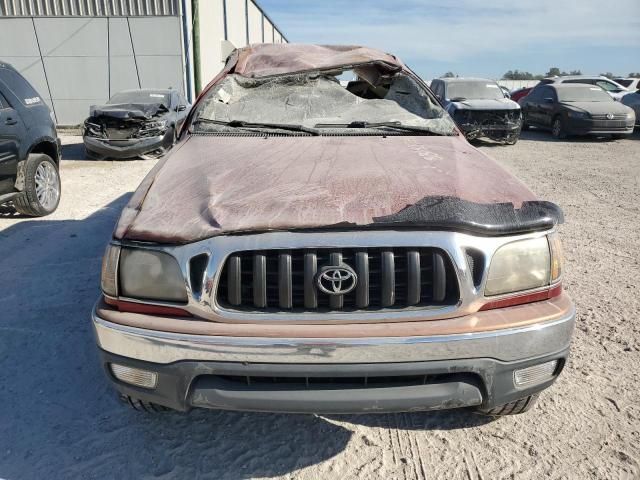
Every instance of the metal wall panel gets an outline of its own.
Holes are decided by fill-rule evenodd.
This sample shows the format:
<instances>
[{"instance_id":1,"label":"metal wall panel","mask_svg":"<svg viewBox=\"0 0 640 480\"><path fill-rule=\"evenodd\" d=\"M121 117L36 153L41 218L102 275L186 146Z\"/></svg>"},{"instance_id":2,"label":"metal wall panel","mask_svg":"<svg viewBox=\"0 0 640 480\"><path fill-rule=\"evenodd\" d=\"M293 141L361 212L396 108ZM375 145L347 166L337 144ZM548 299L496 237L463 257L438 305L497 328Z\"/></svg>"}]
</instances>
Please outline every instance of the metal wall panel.
<instances>
[{"instance_id":1,"label":"metal wall panel","mask_svg":"<svg viewBox=\"0 0 640 480\"><path fill-rule=\"evenodd\" d=\"M179 15L179 5L178 0L0 0L0 16L175 16Z\"/></svg>"}]
</instances>

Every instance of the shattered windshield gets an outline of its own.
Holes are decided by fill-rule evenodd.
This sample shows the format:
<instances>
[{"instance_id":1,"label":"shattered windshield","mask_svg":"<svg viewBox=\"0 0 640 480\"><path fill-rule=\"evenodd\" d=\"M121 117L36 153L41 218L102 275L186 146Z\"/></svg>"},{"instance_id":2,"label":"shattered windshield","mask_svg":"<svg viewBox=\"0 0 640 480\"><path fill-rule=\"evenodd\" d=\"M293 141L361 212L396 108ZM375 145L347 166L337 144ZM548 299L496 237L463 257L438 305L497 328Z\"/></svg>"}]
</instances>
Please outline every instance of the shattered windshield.
<instances>
[{"instance_id":1,"label":"shattered windshield","mask_svg":"<svg viewBox=\"0 0 640 480\"><path fill-rule=\"evenodd\" d=\"M503 99L504 95L499 86L495 83L483 81L457 81L448 83L446 95L448 99L453 100L457 99L461 100L463 99L484 100Z\"/></svg>"},{"instance_id":2,"label":"shattered windshield","mask_svg":"<svg viewBox=\"0 0 640 480\"><path fill-rule=\"evenodd\" d=\"M614 101L612 97L599 87L586 87L584 88L568 88L564 89L560 88L557 89L558 98L560 102L612 102Z\"/></svg>"},{"instance_id":3,"label":"shattered windshield","mask_svg":"<svg viewBox=\"0 0 640 480\"><path fill-rule=\"evenodd\" d=\"M170 103L170 94L162 91L139 90L137 91L126 91L114 94L109 100L107 104L162 104L169 109Z\"/></svg>"},{"instance_id":4,"label":"shattered windshield","mask_svg":"<svg viewBox=\"0 0 640 480\"><path fill-rule=\"evenodd\" d=\"M372 67L353 70L352 81L346 81L343 70L286 75L259 79L249 78L234 74L228 76L208 93L195 113L191 131L201 131L224 130L230 128L281 128L323 134L329 129L378 129L411 131L417 134L454 135L456 131L453 122L448 115L416 81L402 73L384 75L379 73Z\"/></svg>"}]
</instances>

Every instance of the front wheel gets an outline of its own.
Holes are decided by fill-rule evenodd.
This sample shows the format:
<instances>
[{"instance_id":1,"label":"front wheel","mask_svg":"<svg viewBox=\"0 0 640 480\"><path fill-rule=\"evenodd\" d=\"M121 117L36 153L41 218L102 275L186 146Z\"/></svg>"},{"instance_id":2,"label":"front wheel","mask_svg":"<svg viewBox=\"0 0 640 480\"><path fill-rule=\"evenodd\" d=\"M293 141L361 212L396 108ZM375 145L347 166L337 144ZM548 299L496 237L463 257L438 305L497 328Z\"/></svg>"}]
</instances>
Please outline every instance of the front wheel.
<instances>
[{"instance_id":1,"label":"front wheel","mask_svg":"<svg viewBox=\"0 0 640 480\"><path fill-rule=\"evenodd\" d=\"M14 206L17 211L22 214L36 217L48 215L55 211L60 201L61 185L58 168L54 161L48 155L42 154L31 154L28 157L24 166L24 191L17 197L13 201Z\"/></svg>"},{"instance_id":2,"label":"front wheel","mask_svg":"<svg viewBox=\"0 0 640 480\"><path fill-rule=\"evenodd\" d=\"M554 120L552 126L552 134L554 138L558 139L562 139L566 138L566 135L563 123L562 118L558 116Z\"/></svg>"}]
</instances>

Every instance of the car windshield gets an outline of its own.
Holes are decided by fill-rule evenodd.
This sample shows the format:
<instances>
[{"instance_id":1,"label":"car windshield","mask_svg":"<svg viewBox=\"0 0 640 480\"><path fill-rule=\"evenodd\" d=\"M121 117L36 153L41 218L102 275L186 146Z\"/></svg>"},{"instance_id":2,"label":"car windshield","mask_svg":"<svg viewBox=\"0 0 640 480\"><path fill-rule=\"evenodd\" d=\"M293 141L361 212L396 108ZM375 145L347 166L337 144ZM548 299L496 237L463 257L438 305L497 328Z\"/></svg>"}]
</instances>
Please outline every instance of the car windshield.
<instances>
[{"instance_id":1,"label":"car windshield","mask_svg":"<svg viewBox=\"0 0 640 480\"><path fill-rule=\"evenodd\" d=\"M613 102L612 97L599 87L586 87L582 88L558 88L557 91L559 102Z\"/></svg>"},{"instance_id":2,"label":"car windshield","mask_svg":"<svg viewBox=\"0 0 640 480\"><path fill-rule=\"evenodd\" d=\"M503 99L504 95L501 89L496 83L484 81L457 81L448 83L446 97L451 100L458 99Z\"/></svg>"},{"instance_id":3,"label":"car windshield","mask_svg":"<svg viewBox=\"0 0 640 480\"><path fill-rule=\"evenodd\" d=\"M140 91L127 91L114 94L107 103L110 104L162 104L169 109L170 103L170 94L166 92L162 91L138 90Z\"/></svg>"},{"instance_id":4,"label":"car windshield","mask_svg":"<svg viewBox=\"0 0 640 480\"><path fill-rule=\"evenodd\" d=\"M345 129L351 129L348 133L359 134L353 128L413 131L417 134L456 135L456 130L453 121L437 102L412 78L402 73L385 74L378 72L374 66L366 66L345 72L337 70L276 76L256 79L233 74L226 77L205 96L194 115L191 131L208 130L222 130L233 128L300 130L321 135L334 128L346 134Z\"/></svg>"}]
</instances>

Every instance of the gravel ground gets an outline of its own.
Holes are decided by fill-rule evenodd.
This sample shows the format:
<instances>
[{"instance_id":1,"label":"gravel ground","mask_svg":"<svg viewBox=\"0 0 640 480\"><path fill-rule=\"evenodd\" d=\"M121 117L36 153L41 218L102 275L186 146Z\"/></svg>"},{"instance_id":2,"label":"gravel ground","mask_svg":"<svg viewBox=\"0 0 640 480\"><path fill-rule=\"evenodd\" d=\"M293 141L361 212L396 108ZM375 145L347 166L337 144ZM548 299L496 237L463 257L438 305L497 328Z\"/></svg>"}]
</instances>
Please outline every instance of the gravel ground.
<instances>
[{"instance_id":1,"label":"gravel ground","mask_svg":"<svg viewBox=\"0 0 640 480\"><path fill-rule=\"evenodd\" d=\"M121 207L153 163L149 161L105 162L85 161L79 137L66 137L62 168L63 198L56 214L37 220L16 217L7 208L0 211L0 367L0 479L143 478L416 478L492 479L497 478L640 478L640 403L637 396L640 377L640 268L637 257L640 250L640 135L617 141L592 140L552 141L548 134L529 132L513 147L485 145L481 147L545 198L562 205L568 220L562 229L566 255L565 286L577 304L578 317L571 359L560 380L542 396L535 410L522 416L492 420L464 412L346 416L287 415L194 411L189 414L142 415L125 408L117 400L99 368L88 316L98 291L101 254Z\"/></svg>"}]
</instances>

